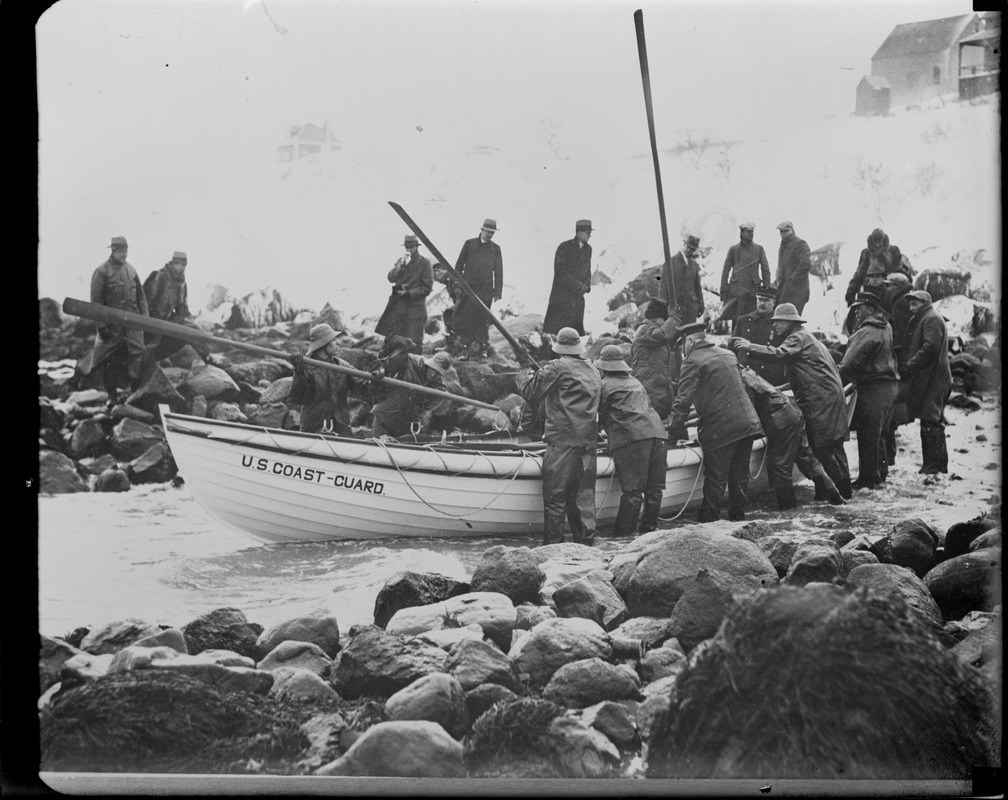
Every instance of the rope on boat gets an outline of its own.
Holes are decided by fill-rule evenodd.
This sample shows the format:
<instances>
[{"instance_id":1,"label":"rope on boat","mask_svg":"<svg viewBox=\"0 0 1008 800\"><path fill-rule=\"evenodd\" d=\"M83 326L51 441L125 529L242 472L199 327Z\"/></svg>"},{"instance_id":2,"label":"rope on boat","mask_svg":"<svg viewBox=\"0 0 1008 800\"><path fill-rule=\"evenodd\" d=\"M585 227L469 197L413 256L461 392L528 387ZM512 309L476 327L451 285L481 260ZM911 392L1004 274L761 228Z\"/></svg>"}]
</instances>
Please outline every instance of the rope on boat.
<instances>
[{"instance_id":1,"label":"rope on boat","mask_svg":"<svg viewBox=\"0 0 1008 800\"><path fill-rule=\"evenodd\" d=\"M764 445L762 459L758 468L755 474L749 474L750 481L754 481L761 473L765 464L768 448L769 450L769 444L768 439L764 436Z\"/></svg>"},{"instance_id":2,"label":"rope on boat","mask_svg":"<svg viewBox=\"0 0 1008 800\"><path fill-rule=\"evenodd\" d=\"M698 484L701 471L704 461L704 455L702 450L700 450L700 461L698 465L696 477L692 488L686 501L678 513L671 517L667 517L659 516L659 520L665 522L671 522L677 520L684 512L692 499ZM685 446L692 448L690 443Z\"/></svg>"}]
</instances>

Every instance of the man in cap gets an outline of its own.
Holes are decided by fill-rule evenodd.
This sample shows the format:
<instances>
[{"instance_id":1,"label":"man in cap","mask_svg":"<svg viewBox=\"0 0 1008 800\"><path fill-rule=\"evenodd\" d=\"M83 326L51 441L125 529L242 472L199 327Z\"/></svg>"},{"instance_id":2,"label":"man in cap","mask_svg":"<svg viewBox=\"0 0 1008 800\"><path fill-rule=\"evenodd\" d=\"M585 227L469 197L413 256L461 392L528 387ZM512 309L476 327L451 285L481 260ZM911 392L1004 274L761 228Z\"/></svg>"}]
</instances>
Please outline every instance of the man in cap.
<instances>
[{"instance_id":1,"label":"man in cap","mask_svg":"<svg viewBox=\"0 0 1008 800\"><path fill-rule=\"evenodd\" d=\"M853 382L857 388L858 396L850 428L857 431L859 474L854 487L874 490L888 475L888 462L883 435L888 430L893 407L899 390L899 373L893 350L892 332L879 297L870 291L857 294L851 307L855 314L856 328L849 338L846 351L838 368L842 382Z\"/></svg>"},{"instance_id":2,"label":"man in cap","mask_svg":"<svg viewBox=\"0 0 1008 800\"><path fill-rule=\"evenodd\" d=\"M483 223L479 236L464 242L454 269L489 310L492 302L502 299L503 273L501 248L491 240L498 228L495 220L487 218ZM486 358L489 341L488 331L490 320L473 300L458 287L448 285L457 304L452 316L452 329L469 358Z\"/></svg>"},{"instance_id":3,"label":"man in cap","mask_svg":"<svg viewBox=\"0 0 1008 800\"><path fill-rule=\"evenodd\" d=\"M806 242L795 235L793 223L789 221L783 221L777 227L780 233L781 243L779 248L776 281L779 303L791 303L799 315L810 297L809 278L809 271L811 267L811 259L810 248Z\"/></svg>"},{"instance_id":4,"label":"man in cap","mask_svg":"<svg viewBox=\"0 0 1008 800\"><path fill-rule=\"evenodd\" d=\"M404 244L406 251L394 264L387 277L393 288L384 310L374 331L383 336L396 334L411 339L418 349L423 341L424 327L427 321L426 300L433 287L433 270L430 261L418 252L419 242L414 234L405 235Z\"/></svg>"},{"instance_id":5,"label":"man in cap","mask_svg":"<svg viewBox=\"0 0 1008 800\"><path fill-rule=\"evenodd\" d=\"M646 532L656 530L665 485L668 435L661 418L652 407L644 386L630 374L631 370L624 360L621 346L606 344L595 364L601 375L601 389L599 405L599 423L607 435L609 450L622 491L618 512L612 534L616 537L632 534L636 530Z\"/></svg>"},{"instance_id":6,"label":"man in cap","mask_svg":"<svg viewBox=\"0 0 1008 800\"><path fill-rule=\"evenodd\" d=\"M893 345L899 371L901 375L906 362L903 352L903 339L912 315L910 311L907 295L913 288L910 278L902 272L889 273L884 282L893 336ZM892 412L889 425L885 435L885 443L888 465L896 464L896 431L899 426L908 423L906 403L898 397Z\"/></svg>"},{"instance_id":7,"label":"man in cap","mask_svg":"<svg viewBox=\"0 0 1008 800\"><path fill-rule=\"evenodd\" d=\"M754 223L744 222L739 226L740 234L740 242L729 248L722 271L720 293L723 306L720 318L734 320L756 309L756 290L763 285L769 285L771 280L770 268L764 248L754 242Z\"/></svg>"},{"instance_id":8,"label":"man in cap","mask_svg":"<svg viewBox=\"0 0 1008 800\"><path fill-rule=\"evenodd\" d=\"M82 372L87 373L99 368L110 406L139 387L141 362L144 354L144 334L139 329L110 324L99 326L93 350L86 365L82 365ZM149 316L147 298L135 268L127 261L128 245L124 236L112 237L109 258L95 269L91 278L90 302L134 313Z\"/></svg>"},{"instance_id":9,"label":"man in cap","mask_svg":"<svg viewBox=\"0 0 1008 800\"><path fill-rule=\"evenodd\" d=\"M909 291L906 296L912 316L903 338L903 351L904 365L901 372L902 381L900 400L906 403L908 423L919 418L923 463L919 473L932 474L948 472L948 457L944 429L944 409L951 391L952 382L949 361L947 331L943 317L933 306L928 291Z\"/></svg>"},{"instance_id":10,"label":"man in cap","mask_svg":"<svg viewBox=\"0 0 1008 800\"><path fill-rule=\"evenodd\" d=\"M912 278L909 268L904 262L900 249L895 245L890 244L888 235L881 228L875 228L867 239L867 247L861 251L855 272L848 285L845 295L845 301L848 306L852 305L858 293L866 289L866 280L874 265L876 274L880 274L884 277L891 273L898 272L905 273L908 279Z\"/></svg>"},{"instance_id":11,"label":"man in cap","mask_svg":"<svg viewBox=\"0 0 1008 800\"><path fill-rule=\"evenodd\" d=\"M425 394L412 392L404 387L391 386L386 388L385 397L372 407L372 436L376 438L383 436L399 437L410 433L412 425L420 419L423 414L438 403L438 399ZM380 367L372 372L375 378L387 377L430 388L445 391L445 387L440 373L420 356L413 353L415 345L410 339L394 334L387 337L378 355Z\"/></svg>"},{"instance_id":12,"label":"man in cap","mask_svg":"<svg viewBox=\"0 0 1008 800\"><path fill-rule=\"evenodd\" d=\"M585 335L584 326L585 296L591 289L591 266L592 248L589 241L593 229L590 219L576 220L574 238L563 242L557 247L555 255L553 280L543 326L543 332L556 335L562 327L572 327L581 336Z\"/></svg>"},{"instance_id":13,"label":"man in cap","mask_svg":"<svg viewBox=\"0 0 1008 800\"><path fill-rule=\"evenodd\" d=\"M697 521L703 523L719 520L720 505L727 483L729 520L744 520L753 440L763 435L763 430L741 378L737 358L728 350L717 346L705 337L704 322L683 325L678 332L678 342L683 348L682 368L669 426L670 437L680 441L686 438L686 423L691 405L695 407L698 415L698 439L703 452L704 481L702 502Z\"/></svg>"},{"instance_id":14,"label":"man in cap","mask_svg":"<svg viewBox=\"0 0 1008 800\"><path fill-rule=\"evenodd\" d=\"M772 340L773 322L772 318L777 298L777 290L772 286L764 284L755 290L756 302L756 309L736 319L732 334L732 338L743 338L755 344L765 345L778 343ZM768 361L750 361L746 352L735 353L742 364L749 366L761 377L774 386L780 386L787 383L783 363Z\"/></svg>"},{"instance_id":15,"label":"man in cap","mask_svg":"<svg viewBox=\"0 0 1008 800\"><path fill-rule=\"evenodd\" d=\"M187 263L187 253L175 250L170 261L158 270L152 271L143 284L144 292L147 299L150 317L193 327L192 316L187 304L187 286L185 274ZM145 336L145 351L140 370L141 379L145 380L150 374L157 362L176 353L185 343L175 338L148 333Z\"/></svg>"},{"instance_id":16,"label":"man in cap","mask_svg":"<svg viewBox=\"0 0 1008 800\"><path fill-rule=\"evenodd\" d=\"M532 408L544 407L544 440L547 446L543 456L542 475L544 524L543 545L563 541L564 517L569 524L574 541L590 545L594 541L596 529L595 506L596 452L598 433L597 415L601 391L601 378L595 366L583 358L585 350L578 331L566 326L558 332L551 349L561 357L547 362L538 370L527 368L515 376L520 393Z\"/></svg>"},{"instance_id":17,"label":"man in cap","mask_svg":"<svg viewBox=\"0 0 1008 800\"><path fill-rule=\"evenodd\" d=\"M669 302L669 288L663 270L659 292L659 298L673 309L677 306L684 324L693 323L702 315L705 309L700 280L700 269L698 258L700 243L699 237L691 234L684 238L682 247L670 260L671 274L674 284L674 298Z\"/></svg>"},{"instance_id":18,"label":"man in cap","mask_svg":"<svg viewBox=\"0 0 1008 800\"><path fill-rule=\"evenodd\" d=\"M309 345L304 355L294 354L290 359L295 369L289 398L292 404L302 403L299 430L305 432L333 432L340 435L352 435L348 405L348 391L358 386L356 380L343 373L304 363L304 359L308 358L348 367L353 366L338 357L340 336L345 336L345 331L338 331L324 322L313 326L310 332Z\"/></svg>"},{"instance_id":19,"label":"man in cap","mask_svg":"<svg viewBox=\"0 0 1008 800\"><path fill-rule=\"evenodd\" d=\"M782 303L776 307L772 318L774 324L773 337L780 345L756 345L743 338L732 338L730 344L734 350L748 352L751 360L771 360L783 363L794 397L805 418L806 432L812 450L845 499L851 499L851 484L844 443L849 437L847 407L842 383L834 359L824 344L803 326L804 322L792 303Z\"/></svg>"},{"instance_id":20,"label":"man in cap","mask_svg":"<svg viewBox=\"0 0 1008 800\"><path fill-rule=\"evenodd\" d=\"M667 305L659 299L652 298L645 307L644 320L636 329L631 347L631 373L645 388L653 408L662 419L666 419L670 413L678 374L678 365L674 345L678 324L682 323L677 313L670 317Z\"/></svg>"}]
</instances>

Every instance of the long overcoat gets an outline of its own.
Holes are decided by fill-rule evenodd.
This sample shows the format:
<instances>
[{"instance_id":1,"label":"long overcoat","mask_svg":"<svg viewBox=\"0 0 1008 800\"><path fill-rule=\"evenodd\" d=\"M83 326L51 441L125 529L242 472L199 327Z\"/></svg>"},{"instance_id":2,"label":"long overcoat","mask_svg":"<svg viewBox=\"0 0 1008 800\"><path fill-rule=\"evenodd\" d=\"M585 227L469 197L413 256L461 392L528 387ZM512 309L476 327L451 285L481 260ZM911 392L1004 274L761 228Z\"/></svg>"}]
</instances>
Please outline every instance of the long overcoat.
<instances>
[{"instance_id":1,"label":"long overcoat","mask_svg":"<svg viewBox=\"0 0 1008 800\"><path fill-rule=\"evenodd\" d=\"M488 309L494 300L502 298L503 273L501 248L492 241L483 242L478 236L464 242L454 269L460 275ZM488 340L488 327L491 321L473 300L459 288L455 286L454 291L458 303L452 319L452 329L464 342Z\"/></svg>"},{"instance_id":2,"label":"long overcoat","mask_svg":"<svg viewBox=\"0 0 1008 800\"><path fill-rule=\"evenodd\" d=\"M547 362L538 371L524 370L516 376L517 387L530 408L545 407L545 419L543 439L549 445L592 447L597 443L598 435L597 415L601 391L601 377L596 367L590 362L580 357L565 355Z\"/></svg>"},{"instance_id":3,"label":"long overcoat","mask_svg":"<svg viewBox=\"0 0 1008 800\"><path fill-rule=\"evenodd\" d=\"M180 323L191 317L187 302L188 297L186 280L184 272L180 274L172 265L173 262L168 262L159 270L152 272L144 283L144 291L148 304L150 317Z\"/></svg>"},{"instance_id":4,"label":"long overcoat","mask_svg":"<svg viewBox=\"0 0 1008 800\"><path fill-rule=\"evenodd\" d=\"M592 249L590 244L581 242L576 238L560 243L555 254L553 279L547 308L543 324L543 332L555 334L563 327L573 327L580 335L584 335L584 327L585 294L590 290Z\"/></svg>"},{"instance_id":5,"label":"long overcoat","mask_svg":"<svg viewBox=\"0 0 1008 800\"><path fill-rule=\"evenodd\" d=\"M149 312L148 304L142 285L135 268L127 260L120 264L110 257L93 271L90 292L90 302L147 316ZM144 332L138 329L115 325L102 325L96 338L92 354L92 369L102 362L119 342L126 342L129 360L138 364L144 349Z\"/></svg>"},{"instance_id":6,"label":"long overcoat","mask_svg":"<svg viewBox=\"0 0 1008 800\"><path fill-rule=\"evenodd\" d=\"M906 360L903 370L903 384L899 400L907 404L908 422L918 418L925 422L939 423L951 389L952 381L948 355L947 332L944 320L939 312L929 303L922 306L910 322L904 336L903 353Z\"/></svg>"},{"instance_id":7,"label":"long overcoat","mask_svg":"<svg viewBox=\"0 0 1008 800\"><path fill-rule=\"evenodd\" d=\"M388 280L406 290L406 295L399 296L394 288L381 317L376 325L375 332L384 336L396 334L409 338L422 347L424 328L427 320L426 299L433 287L433 271L430 260L416 253L406 265L398 261L388 273Z\"/></svg>"},{"instance_id":8,"label":"long overcoat","mask_svg":"<svg viewBox=\"0 0 1008 800\"><path fill-rule=\"evenodd\" d=\"M838 369L842 381L850 381L859 385L881 380L890 381L899 381L899 373L893 347L892 329L881 313L866 318L849 337L847 347Z\"/></svg>"},{"instance_id":9,"label":"long overcoat","mask_svg":"<svg viewBox=\"0 0 1008 800\"><path fill-rule=\"evenodd\" d=\"M738 307L742 308L745 301L750 298L754 298L755 291L761 282L769 285L771 278L768 260L763 246L752 242L739 242L729 248L722 270L720 290L722 303L726 304L733 299L738 300Z\"/></svg>"},{"instance_id":10,"label":"long overcoat","mask_svg":"<svg viewBox=\"0 0 1008 800\"><path fill-rule=\"evenodd\" d=\"M778 292L778 303L793 303L800 315L810 296L809 271L811 267L810 248L806 242L792 234L788 239L782 241L779 248L776 281Z\"/></svg>"},{"instance_id":11,"label":"long overcoat","mask_svg":"<svg viewBox=\"0 0 1008 800\"><path fill-rule=\"evenodd\" d=\"M676 364L672 343L676 330L673 320L669 319L661 324L652 319L646 319L637 327L631 347L630 361L631 373L644 387L654 409L664 420L671 411L676 375Z\"/></svg>"},{"instance_id":12,"label":"long overcoat","mask_svg":"<svg viewBox=\"0 0 1008 800\"><path fill-rule=\"evenodd\" d=\"M331 427L339 434L350 434L350 418L348 406L348 393L352 379L344 374L318 367L311 367L302 364L298 369L304 369L311 386L311 400L303 405L300 417L299 430L305 432L320 432L324 426ZM353 366L343 360L320 352L312 357L348 367Z\"/></svg>"},{"instance_id":13,"label":"long overcoat","mask_svg":"<svg viewBox=\"0 0 1008 800\"><path fill-rule=\"evenodd\" d=\"M626 444L652 438L667 439L667 432L659 416L652 407L646 391L640 382L628 373L608 373L602 378L599 408L599 425L607 432L609 451L613 451Z\"/></svg>"},{"instance_id":14,"label":"long overcoat","mask_svg":"<svg viewBox=\"0 0 1008 800\"><path fill-rule=\"evenodd\" d=\"M671 257L670 264L675 287L675 302L679 307L682 318L682 324L688 324L696 321L705 310L700 279L700 270L698 262L692 258L687 259L681 250ZM672 306L669 302L669 291L664 278L664 273L660 272L662 279L658 297L669 306L670 310Z\"/></svg>"}]
</instances>

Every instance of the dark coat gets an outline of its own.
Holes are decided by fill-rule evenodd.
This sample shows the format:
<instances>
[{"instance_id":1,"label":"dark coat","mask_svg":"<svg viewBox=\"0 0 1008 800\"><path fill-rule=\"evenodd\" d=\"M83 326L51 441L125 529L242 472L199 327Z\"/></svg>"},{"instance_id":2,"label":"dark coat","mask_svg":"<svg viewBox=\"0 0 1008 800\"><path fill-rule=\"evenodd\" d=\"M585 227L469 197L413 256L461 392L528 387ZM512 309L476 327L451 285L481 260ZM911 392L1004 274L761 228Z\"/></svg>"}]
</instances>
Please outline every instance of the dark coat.
<instances>
[{"instance_id":1,"label":"dark coat","mask_svg":"<svg viewBox=\"0 0 1008 800\"><path fill-rule=\"evenodd\" d=\"M601 376L594 365L580 357L566 355L548 362L537 371L525 369L516 376L517 385L522 396L532 408L545 407L544 441L548 444L571 446L594 447L598 439L597 415L601 391Z\"/></svg>"},{"instance_id":2,"label":"dark coat","mask_svg":"<svg viewBox=\"0 0 1008 800\"><path fill-rule=\"evenodd\" d=\"M882 314L868 316L849 338L846 350L838 369L842 381L860 385L877 381L899 381L899 373L893 349L893 336L891 328Z\"/></svg>"},{"instance_id":3,"label":"dark coat","mask_svg":"<svg viewBox=\"0 0 1008 800\"><path fill-rule=\"evenodd\" d=\"M939 312L930 304L925 304L911 320L904 336L903 350L906 361L902 375L904 384L899 399L907 404L908 422L918 418L925 422L936 423L941 421L942 413L951 390L952 380L948 355L947 332L944 320Z\"/></svg>"},{"instance_id":4,"label":"dark coat","mask_svg":"<svg viewBox=\"0 0 1008 800\"><path fill-rule=\"evenodd\" d=\"M695 259L686 259L681 250L673 255L670 262L675 288L675 303L679 306L682 317L682 324L694 323L705 311L700 280L699 265ZM668 305L671 311L672 304L668 303L668 288L663 277L659 292L659 298Z\"/></svg>"},{"instance_id":5,"label":"dark coat","mask_svg":"<svg viewBox=\"0 0 1008 800\"><path fill-rule=\"evenodd\" d=\"M333 428L336 433L347 435L351 434L348 404L348 393L351 381L346 375L330 370L301 364L296 368L304 371L310 387L311 400L303 405L300 417L299 430L305 432L320 432L324 426ZM335 357L329 357L326 353L318 352L311 357L320 360L326 360L349 367L353 365Z\"/></svg>"},{"instance_id":6,"label":"dark coat","mask_svg":"<svg viewBox=\"0 0 1008 800\"><path fill-rule=\"evenodd\" d=\"M877 228L869 238L870 243L875 234L880 234L880 246L873 251L869 246L861 251L857 267L848 285L845 297L847 305L853 303L858 292L863 291L863 284L873 260L881 265L887 275L896 272L901 272L912 279L911 271L904 264L900 249L895 245L890 244L888 235Z\"/></svg>"},{"instance_id":7,"label":"dark coat","mask_svg":"<svg viewBox=\"0 0 1008 800\"><path fill-rule=\"evenodd\" d=\"M464 242L454 269L465 281L486 307L490 308L493 301L501 299L503 279L502 254L499 246L492 241L484 242L478 236ZM458 287L453 287L453 296L457 301L457 307L452 318L452 329L464 342L477 341L487 341L490 320L473 300Z\"/></svg>"},{"instance_id":8,"label":"dark coat","mask_svg":"<svg viewBox=\"0 0 1008 800\"><path fill-rule=\"evenodd\" d=\"M141 282L135 269L128 261L118 264L111 257L94 270L91 283L90 298L92 303L104 305L149 317L148 303ZM144 348L144 332L136 328L127 328L117 325L101 325L95 344L95 353L108 350L109 346L121 341L125 341L133 358Z\"/></svg>"},{"instance_id":9,"label":"dark coat","mask_svg":"<svg viewBox=\"0 0 1008 800\"><path fill-rule=\"evenodd\" d=\"M601 379L601 390L598 414L600 425L607 435L610 452L625 444L651 438L667 439L667 432L659 416L652 407L645 388L638 380L628 373L606 373Z\"/></svg>"},{"instance_id":10,"label":"dark coat","mask_svg":"<svg viewBox=\"0 0 1008 800\"><path fill-rule=\"evenodd\" d=\"M417 421L421 413L435 407L440 402L438 398L408 390L402 387L382 386L386 396L372 407L372 415L381 417L386 422L385 427L394 430L408 430L410 422ZM440 373L425 363L424 359L410 352L403 368L399 373L386 376L405 382L445 391L445 387Z\"/></svg>"},{"instance_id":11,"label":"dark coat","mask_svg":"<svg viewBox=\"0 0 1008 800\"><path fill-rule=\"evenodd\" d=\"M728 350L715 345L712 341L706 339L697 343L683 361L669 429L675 433L685 428L690 407L695 406L698 416L698 436L701 447L706 451L718 449L743 440L762 436L763 431L742 380L736 356Z\"/></svg>"},{"instance_id":12,"label":"dark coat","mask_svg":"<svg viewBox=\"0 0 1008 800\"><path fill-rule=\"evenodd\" d=\"M772 332L772 312L762 314L755 311L740 316L736 321L731 335L745 338L754 344L765 345L770 344ZM786 383L785 368L782 362L767 360L753 360L747 365L765 380L775 386L779 386Z\"/></svg>"},{"instance_id":13,"label":"dark coat","mask_svg":"<svg viewBox=\"0 0 1008 800\"><path fill-rule=\"evenodd\" d=\"M645 319L637 329L631 346L630 363L632 374L644 387L653 407L660 417L665 418L669 415L674 395L674 383L677 377L675 372L676 364L672 343L676 330L673 320L669 319L662 324L652 319Z\"/></svg>"},{"instance_id":14,"label":"dark coat","mask_svg":"<svg viewBox=\"0 0 1008 800\"><path fill-rule=\"evenodd\" d=\"M809 271L811 267L810 248L805 241L793 234L786 240L782 240L779 250L776 283L778 291L778 304L793 303L800 315L810 296Z\"/></svg>"},{"instance_id":15,"label":"dark coat","mask_svg":"<svg viewBox=\"0 0 1008 800\"><path fill-rule=\"evenodd\" d=\"M576 238L562 242L555 252L553 280L542 330L547 333L556 334L563 327L571 327L578 331L579 335L584 335L583 325L585 302L584 295L590 291L592 249L589 243L581 244Z\"/></svg>"},{"instance_id":16,"label":"dark coat","mask_svg":"<svg viewBox=\"0 0 1008 800\"><path fill-rule=\"evenodd\" d=\"M769 285L771 280L769 265L764 248L754 242L746 243L740 242L729 248L722 271L720 290L722 303L727 303L731 300L738 299L740 303L749 297L753 297L756 288L762 283Z\"/></svg>"},{"instance_id":17,"label":"dark coat","mask_svg":"<svg viewBox=\"0 0 1008 800\"><path fill-rule=\"evenodd\" d=\"M152 272L144 283L144 293L147 299L150 316L154 318L179 323L191 317L187 302L187 285L184 273L180 276L172 266L172 262L168 262L159 270Z\"/></svg>"},{"instance_id":18,"label":"dark coat","mask_svg":"<svg viewBox=\"0 0 1008 800\"><path fill-rule=\"evenodd\" d=\"M907 285L896 292L887 294L887 300L890 305L891 325L893 333L894 350L901 375L906 361L903 351L904 336L912 316L906 296L913 289L912 285Z\"/></svg>"},{"instance_id":19,"label":"dark coat","mask_svg":"<svg viewBox=\"0 0 1008 800\"><path fill-rule=\"evenodd\" d=\"M849 439L847 407L839 372L832 356L823 343L803 327L799 326L778 346L751 345L749 354L754 361L769 359L783 362L796 401L806 419L806 429L811 446L815 450Z\"/></svg>"},{"instance_id":20,"label":"dark coat","mask_svg":"<svg viewBox=\"0 0 1008 800\"><path fill-rule=\"evenodd\" d=\"M418 253L405 265L398 261L388 273L388 280L395 286L375 329L376 333L384 336L401 335L413 340L418 346L422 346L424 329L427 320L426 299L433 287L433 271L430 261ZM406 294L401 296L396 292L399 287L406 290Z\"/></svg>"}]
</instances>

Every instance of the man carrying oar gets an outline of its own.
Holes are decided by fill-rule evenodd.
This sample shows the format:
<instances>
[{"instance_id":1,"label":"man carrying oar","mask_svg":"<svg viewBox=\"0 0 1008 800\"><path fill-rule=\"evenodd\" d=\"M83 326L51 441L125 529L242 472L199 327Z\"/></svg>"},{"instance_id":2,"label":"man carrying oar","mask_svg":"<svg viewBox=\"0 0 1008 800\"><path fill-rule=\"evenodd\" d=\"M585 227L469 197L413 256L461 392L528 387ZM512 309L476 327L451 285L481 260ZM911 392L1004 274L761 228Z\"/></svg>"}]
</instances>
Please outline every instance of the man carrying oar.
<instances>
[{"instance_id":1,"label":"man carrying oar","mask_svg":"<svg viewBox=\"0 0 1008 800\"><path fill-rule=\"evenodd\" d=\"M411 339L397 335L388 336L378 356L382 366L372 374L376 377L390 377L398 380L431 388L444 392L445 388L441 375L436 369L428 365L423 358L410 352L415 347ZM411 425L418 420L421 414L437 402L429 396L413 393L404 388L394 386L389 388L385 398L372 407L372 435L376 438L385 435L396 437L410 433Z\"/></svg>"},{"instance_id":2,"label":"man carrying oar","mask_svg":"<svg viewBox=\"0 0 1008 800\"><path fill-rule=\"evenodd\" d=\"M304 364L306 357L350 367L351 365L338 357L340 336L345 335L345 331L337 331L324 322L311 327L309 347L304 355L294 354L289 358L295 369L289 400L293 403L303 403L299 428L303 432L332 432L342 435L352 435L347 399L349 390L354 387L356 381L345 374Z\"/></svg>"}]
</instances>

